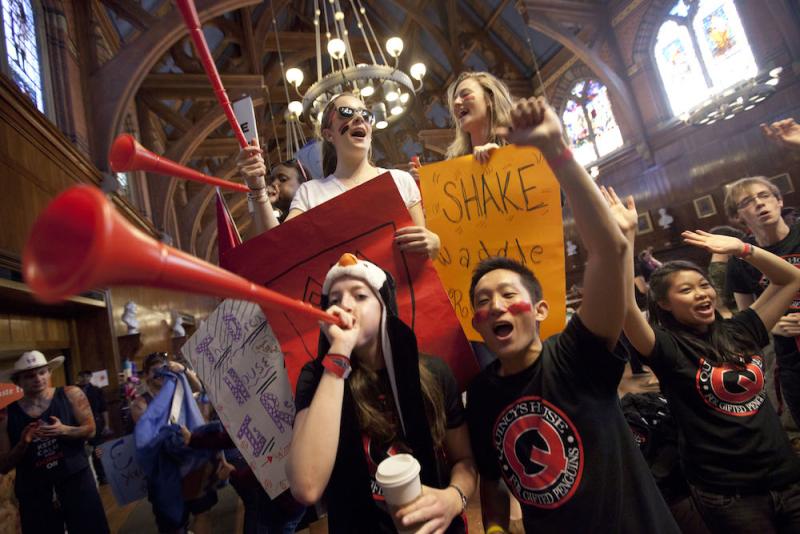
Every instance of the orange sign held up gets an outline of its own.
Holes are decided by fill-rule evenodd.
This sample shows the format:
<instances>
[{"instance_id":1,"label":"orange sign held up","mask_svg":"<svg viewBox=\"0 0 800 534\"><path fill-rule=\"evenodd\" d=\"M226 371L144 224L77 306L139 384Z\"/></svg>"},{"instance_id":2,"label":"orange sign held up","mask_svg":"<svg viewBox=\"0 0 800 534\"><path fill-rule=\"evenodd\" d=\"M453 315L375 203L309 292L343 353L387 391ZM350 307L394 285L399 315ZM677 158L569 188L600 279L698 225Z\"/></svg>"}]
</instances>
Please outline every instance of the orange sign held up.
<instances>
[{"instance_id":1,"label":"orange sign held up","mask_svg":"<svg viewBox=\"0 0 800 534\"><path fill-rule=\"evenodd\" d=\"M533 270L543 287L544 295L550 306L550 317L542 324L541 335L545 338L562 330L565 323L566 290L563 227L559 185L553 173L538 150L531 148L505 147L494 152L488 164L480 165L471 155L420 167L420 182L428 227L439 235L442 245L439 257L434 263L456 313L468 338L477 341L482 340L471 324L472 310L469 300L469 288L472 271L481 260L494 256L504 256L522 263Z\"/></svg>"},{"instance_id":2,"label":"orange sign held up","mask_svg":"<svg viewBox=\"0 0 800 534\"><path fill-rule=\"evenodd\" d=\"M23 397L23 390L14 384L0 383L0 410Z\"/></svg>"}]
</instances>

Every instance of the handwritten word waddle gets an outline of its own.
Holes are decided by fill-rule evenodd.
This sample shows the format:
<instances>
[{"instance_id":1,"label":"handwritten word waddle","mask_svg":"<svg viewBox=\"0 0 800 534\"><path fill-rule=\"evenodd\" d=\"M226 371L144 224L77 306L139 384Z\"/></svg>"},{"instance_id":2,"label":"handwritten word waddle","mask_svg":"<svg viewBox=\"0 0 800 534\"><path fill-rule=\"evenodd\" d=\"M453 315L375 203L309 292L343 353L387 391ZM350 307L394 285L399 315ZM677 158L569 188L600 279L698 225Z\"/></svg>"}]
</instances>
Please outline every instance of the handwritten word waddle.
<instances>
[{"instance_id":1,"label":"handwritten word waddle","mask_svg":"<svg viewBox=\"0 0 800 534\"><path fill-rule=\"evenodd\" d=\"M453 264L458 265L467 270L471 270L472 266L489 257L504 257L516 260L524 265L541 263L544 252L544 246L537 244L523 244L518 237L511 240L505 240L502 246L495 248L488 245L482 240L478 240L474 252L465 247L460 247L454 255L446 246L442 246L437 261L446 266Z\"/></svg>"},{"instance_id":2,"label":"handwritten word waddle","mask_svg":"<svg viewBox=\"0 0 800 534\"><path fill-rule=\"evenodd\" d=\"M494 214L507 216L517 212L529 212L547 208L548 204L538 199L540 187L534 184L536 174L527 170L535 168L537 163L520 166L517 170L493 171L487 168L478 176L472 174L468 177L455 176L455 179L444 181L442 191L446 198L438 207L446 219L453 224L480 219L487 219Z\"/></svg>"}]
</instances>

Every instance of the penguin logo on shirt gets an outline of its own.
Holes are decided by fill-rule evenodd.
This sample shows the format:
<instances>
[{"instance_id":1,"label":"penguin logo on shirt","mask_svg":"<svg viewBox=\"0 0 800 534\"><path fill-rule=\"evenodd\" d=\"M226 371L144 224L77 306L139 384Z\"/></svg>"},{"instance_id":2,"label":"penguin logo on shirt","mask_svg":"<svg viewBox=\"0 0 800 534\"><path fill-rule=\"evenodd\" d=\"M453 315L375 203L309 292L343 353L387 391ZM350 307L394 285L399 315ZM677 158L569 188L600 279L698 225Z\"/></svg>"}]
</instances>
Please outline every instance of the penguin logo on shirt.
<instances>
[{"instance_id":1,"label":"penguin logo on shirt","mask_svg":"<svg viewBox=\"0 0 800 534\"><path fill-rule=\"evenodd\" d=\"M584 457L581 439L573 423L563 412L547 401L537 396L529 396L517 400L502 411L494 426L493 436L495 448L498 454L504 480L513 493L522 503L536 507L548 509L558 508L570 500L579 486L583 469Z\"/></svg>"},{"instance_id":2,"label":"penguin logo on shirt","mask_svg":"<svg viewBox=\"0 0 800 534\"><path fill-rule=\"evenodd\" d=\"M706 403L716 410L727 415L738 416L749 416L758 412L766 397L766 393L764 389L764 365L763 358L759 356L753 356L752 361L743 368L730 363L715 366L704 359L700 360L696 378L696 389Z\"/></svg>"}]
</instances>

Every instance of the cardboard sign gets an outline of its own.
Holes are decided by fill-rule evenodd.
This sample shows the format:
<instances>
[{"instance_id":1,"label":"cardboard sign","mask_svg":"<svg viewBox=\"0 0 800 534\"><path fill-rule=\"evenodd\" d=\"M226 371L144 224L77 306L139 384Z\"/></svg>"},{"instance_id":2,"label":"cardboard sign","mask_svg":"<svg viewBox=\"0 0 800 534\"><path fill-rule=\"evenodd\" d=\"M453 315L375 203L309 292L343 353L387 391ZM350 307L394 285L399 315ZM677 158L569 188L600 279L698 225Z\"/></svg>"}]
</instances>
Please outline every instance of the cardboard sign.
<instances>
[{"instance_id":1,"label":"cardboard sign","mask_svg":"<svg viewBox=\"0 0 800 534\"><path fill-rule=\"evenodd\" d=\"M188 359L204 384L208 395L222 423L269 496L274 498L289 487L285 471L285 463L291 440L295 411L293 397L279 344L258 305L243 301L225 300L207 319L180 350L183 356Z\"/></svg>"},{"instance_id":2,"label":"cardboard sign","mask_svg":"<svg viewBox=\"0 0 800 534\"><path fill-rule=\"evenodd\" d=\"M249 143L258 136L254 111L253 102L251 97L247 97L232 103L234 114L241 128L245 138Z\"/></svg>"},{"instance_id":3,"label":"cardboard sign","mask_svg":"<svg viewBox=\"0 0 800 534\"><path fill-rule=\"evenodd\" d=\"M472 310L469 300L469 288L473 269L483 259L494 256L504 256L524 264L534 272L543 287L544 295L550 306L550 316L542 323L541 334L543 339L562 330L565 323L566 291L563 228L559 185L541 153L537 149L508 146L495 151L487 165L480 165L471 155L425 166L420 169L420 181L428 227L439 235L443 246L435 265L462 326L471 340L480 341L480 336L471 326Z\"/></svg>"},{"instance_id":4,"label":"cardboard sign","mask_svg":"<svg viewBox=\"0 0 800 534\"><path fill-rule=\"evenodd\" d=\"M23 397L23 390L14 384L4 383L0 383L0 410Z\"/></svg>"},{"instance_id":5,"label":"cardboard sign","mask_svg":"<svg viewBox=\"0 0 800 534\"><path fill-rule=\"evenodd\" d=\"M120 507L147 497L147 482L144 474L135 461L135 455L136 449L134 436L130 434L118 439L106 442L99 447L101 454L100 459L113 494Z\"/></svg>"},{"instance_id":6,"label":"cardboard sign","mask_svg":"<svg viewBox=\"0 0 800 534\"><path fill-rule=\"evenodd\" d=\"M329 269L346 251L372 262L391 273L395 280L400 318L415 331L420 351L441 358L449 364L462 390L478 369L477 363L450 305L447 295L431 262L426 256L401 252L394 243L394 233L398 228L414 224L391 176L385 173L237 247L221 257L222 266L257 283L319 307L322 285ZM289 313L268 312L267 316L284 353L290 380L294 386L303 364L317 357L319 326L317 321Z\"/></svg>"}]
</instances>

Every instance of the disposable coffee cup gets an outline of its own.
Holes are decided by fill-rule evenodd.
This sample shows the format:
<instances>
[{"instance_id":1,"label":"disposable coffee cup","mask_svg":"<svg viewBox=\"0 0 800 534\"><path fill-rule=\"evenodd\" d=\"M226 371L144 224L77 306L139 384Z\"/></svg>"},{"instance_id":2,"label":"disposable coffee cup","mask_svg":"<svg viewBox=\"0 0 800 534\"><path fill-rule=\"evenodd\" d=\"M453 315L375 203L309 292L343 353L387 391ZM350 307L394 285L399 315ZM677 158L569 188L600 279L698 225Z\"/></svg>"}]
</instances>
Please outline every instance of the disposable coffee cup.
<instances>
[{"instance_id":1,"label":"disposable coffee cup","mask_svg":"<svg viewBox=\"0 0 800 534\"><path fill-rule=\"evenodd\" d=\"M397 454L382 461L378 466L375 478L382 489L384 497L396 526L400 534L412 533L416 531L416 527L404 526L398 524L395 518L395 512L420 497L422 492L422 488L419 475L421 467L418 461L411 454Z\"/></svg>"}]
</instances>

